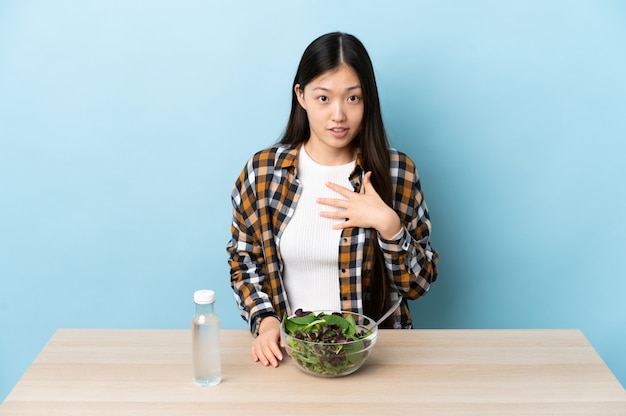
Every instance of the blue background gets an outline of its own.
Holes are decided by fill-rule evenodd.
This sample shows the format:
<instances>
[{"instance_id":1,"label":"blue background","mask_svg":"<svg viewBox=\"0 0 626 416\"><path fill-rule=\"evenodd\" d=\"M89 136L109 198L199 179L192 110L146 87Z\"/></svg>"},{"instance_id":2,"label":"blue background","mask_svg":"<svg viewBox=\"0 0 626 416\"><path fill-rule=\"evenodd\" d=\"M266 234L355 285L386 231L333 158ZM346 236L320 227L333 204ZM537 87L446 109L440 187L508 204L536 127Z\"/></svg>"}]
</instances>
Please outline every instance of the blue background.
<instances>
[{"instance_id":1,"label":"blue background","mask_svg":"<svg viewBox=\"0 0 626 416\"><path fill-rule=\"evenodd\" d=\"M386 124L392 145L408 153L418 164L433 223L433 244L441 253L439 281L427 297L411 304L419 328L581 328L622 384L626 384L626 262L626 192L626 7L622 1L401 1L385 2L345 1L275 2L5 0L0 3L0 401L5 397L58 327L188 328L193 311L192 292L199 288L215 288L223 328L245 328L231 294L225 246L229 237L231 187L249 155L278 140L288 117L292 78L304 47L317 36L336 29L354 33L364 42L374 61Z\"/></svg>"}]
</instances>

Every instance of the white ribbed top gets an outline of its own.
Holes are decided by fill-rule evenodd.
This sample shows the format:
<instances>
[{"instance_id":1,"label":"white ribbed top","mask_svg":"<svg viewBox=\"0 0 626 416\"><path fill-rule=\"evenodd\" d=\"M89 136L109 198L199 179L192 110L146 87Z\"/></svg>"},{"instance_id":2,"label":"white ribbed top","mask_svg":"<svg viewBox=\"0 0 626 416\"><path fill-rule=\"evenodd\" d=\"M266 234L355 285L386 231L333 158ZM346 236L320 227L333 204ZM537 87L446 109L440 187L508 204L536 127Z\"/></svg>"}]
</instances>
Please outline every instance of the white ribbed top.
<instances>
[{"instance_id":1,"label":"white ribbed top","mask_svg":"<svg viewBox=\"0 0 626 416\"><path fill-rule=\"evenodd\" d=\"M325 183L330 181L352 190L349 180L350 174L354 168L354 162L337 166L324 166L313 161L302 146L299 154L297 175L302 185L302 193L293 216L287 225L280 242L280 250L284 267L283 276L289 302L292 312L299 308L306 310L341 310L339 287L338 249L341 230L333 230L332 225L345 219L331 219L320 217L319 212L336 210L336 208L317 204L316 197L344 198L328 188Z\"/></svg>"}]
</instances>

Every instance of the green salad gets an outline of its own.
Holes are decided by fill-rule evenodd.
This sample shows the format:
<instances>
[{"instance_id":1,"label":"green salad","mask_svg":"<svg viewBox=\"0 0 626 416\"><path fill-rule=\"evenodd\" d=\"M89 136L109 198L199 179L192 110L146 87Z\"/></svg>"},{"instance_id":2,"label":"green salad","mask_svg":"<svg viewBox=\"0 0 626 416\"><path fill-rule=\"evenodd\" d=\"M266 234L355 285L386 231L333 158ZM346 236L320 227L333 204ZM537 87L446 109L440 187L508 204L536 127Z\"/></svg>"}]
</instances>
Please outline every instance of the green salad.
<instances>
[{"instance_id":1,"label":"green salad","mask_svg":"<svg viewBox=\"0 0 626 416\"><path fill-rule=\"evenodd\" d=\"M294 338L287 338L285 342L291 350L290 354L292 358L298 361L303 368L316 374L331 376L341 374L360 365L363 358L363 349L368 346L363 339L369 336L371 332L358 327L352 315L347 314L345 318L340 313L308 312L298 309L292 317L285 316L282 322L284 332Z\"/></svg>"}]
</instances>

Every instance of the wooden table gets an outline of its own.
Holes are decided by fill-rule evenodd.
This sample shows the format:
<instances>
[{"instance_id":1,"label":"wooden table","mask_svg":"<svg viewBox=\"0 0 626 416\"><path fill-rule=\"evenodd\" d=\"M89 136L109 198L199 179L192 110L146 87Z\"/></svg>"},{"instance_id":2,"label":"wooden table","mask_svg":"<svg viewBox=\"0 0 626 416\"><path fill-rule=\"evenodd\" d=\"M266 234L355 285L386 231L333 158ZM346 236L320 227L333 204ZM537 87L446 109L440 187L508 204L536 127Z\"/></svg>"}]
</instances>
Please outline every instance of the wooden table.
<instances>
[{"instance_id":1,"label":"wooden table","mask_svg":"<svg viewBox=\"0 0 626 416\"><path fill-rule=\"evenodd\" d=\"M579 330L381 330L372 356L359 371L344 378L330 379L314 377L301 372L290 359L285 359L279 368L266 368L252 361L249 354L252 337L246 330L222 330L222 383L215 387L199 388L191 382L190 330L58 330L1 406L0 415L81 415L166 415L171 416L194 415L428 415L626 415L626 392Z\"/></svg>"}]
</instances>

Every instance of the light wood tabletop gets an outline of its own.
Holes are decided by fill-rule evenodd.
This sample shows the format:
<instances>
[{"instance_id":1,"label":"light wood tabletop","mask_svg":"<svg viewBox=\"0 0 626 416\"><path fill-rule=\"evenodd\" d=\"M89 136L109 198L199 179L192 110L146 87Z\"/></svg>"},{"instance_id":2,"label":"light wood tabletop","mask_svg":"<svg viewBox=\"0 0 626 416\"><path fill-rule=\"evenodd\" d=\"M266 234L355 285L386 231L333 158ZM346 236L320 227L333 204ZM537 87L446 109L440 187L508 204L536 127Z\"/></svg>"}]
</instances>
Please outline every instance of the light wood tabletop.
<instances>
[{"instance_id":1,"label":"light wood tabletop","mask_svg":"<svg viewBox=\"0 0 626 416\"><path fill-rule=\"evenodd\" d=\"M221 330L222 382L214 387L201 388L193 384L191 374L191 336L188 330L132 330L60 329L54 335L0 407L1 416L52 415L134 415L353 415L594 415L626 415L626 392L579 330L381 330L371 356L358 372L341 378L321 378L302 373L288 357L277 368L266 368L252 361L250 355L251 335L245 330Z\"/></svg>"}]
</instances>

